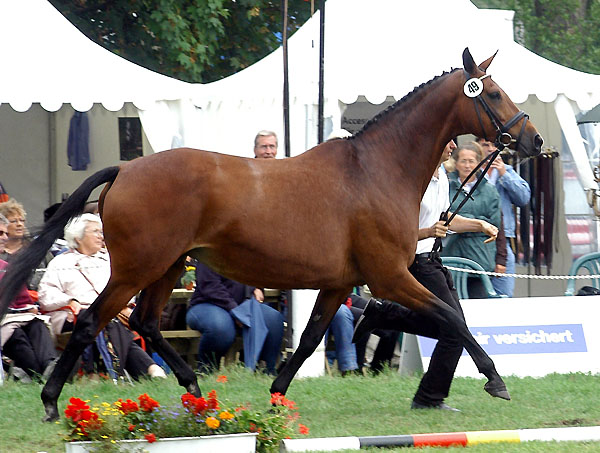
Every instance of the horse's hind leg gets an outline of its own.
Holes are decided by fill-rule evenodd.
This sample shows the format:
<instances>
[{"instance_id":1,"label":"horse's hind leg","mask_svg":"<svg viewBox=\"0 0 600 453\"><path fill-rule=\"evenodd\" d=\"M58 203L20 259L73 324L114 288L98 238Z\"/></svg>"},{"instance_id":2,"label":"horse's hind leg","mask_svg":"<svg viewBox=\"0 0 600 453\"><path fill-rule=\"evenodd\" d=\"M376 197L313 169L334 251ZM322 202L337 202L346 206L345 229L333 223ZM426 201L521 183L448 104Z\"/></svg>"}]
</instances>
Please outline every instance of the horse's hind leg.
<instances>
[{"instance_id":1,"label":"horse's hind leg","mask_svg":"<svg viewBox=\"0 0 600 453\"><path fill-rule=\"evenodd\" d=\"M123 287L109 281L108 285L101 293L91 307L83 312L78 318L70 339L55 368L43 389L41 396L45 409L45 415L42 421L52 421L58 418L57 400L67 379L74 367L77 360L85 348L92 343L99 332L126 305L128 300L134 295L135 291L130 287Z\"/></svg>"},{"instance_id":2,"label":"horse's hind leg","mask_svg":"<svg viewBox=\"0 0 600 453\"><path fill-rule=\"evenodd\" d=\"M464 320L458 312L435 296L416 281L413 276L407 272L395 282L394 288L402 288L402 292L386 293L384 297L388 299L402 301L405 306L431 318L433 322L438 324L440 331L444 329L451 329L457 332L463 342L464 347L472 358L479 372L485 375L488 379L484 389L493 396L509 400L510 396L502 379L496 370L493 361L472 336Z\"/></svg>"},{"instance_id":3,"label":"horse's hind leg","mask_svg":"<svg viewBox=\"0 0 600 453\"><path fill-rule=\"evenodd\" d=\"M173 371L180 385L188 391L198 397L201 395L196 376L190 367L163 337L160 332L159 325L160 316L163 308L167 302L173 288L185 265L185 257L181 257L175 264L171 266L165 275L142 291L137 305L130 318L130 326L146 339L154 350L162 357Z\"/></svg>"},{"instance_id":4,"label":"horse's hind leg","mask_svg":"<svg viewBox=\"0 0 600 453\"><path fill-rule=\"evenodd\" d=\"M307 325L301 337L300 342L298 347L272 384L270 392L285 394L294 376L305 361L315 350L319 343L322 339L326 330L338 309L350 292L351 288L339 290L321 290L319 294Z\"/></svg>"}]
</instances>

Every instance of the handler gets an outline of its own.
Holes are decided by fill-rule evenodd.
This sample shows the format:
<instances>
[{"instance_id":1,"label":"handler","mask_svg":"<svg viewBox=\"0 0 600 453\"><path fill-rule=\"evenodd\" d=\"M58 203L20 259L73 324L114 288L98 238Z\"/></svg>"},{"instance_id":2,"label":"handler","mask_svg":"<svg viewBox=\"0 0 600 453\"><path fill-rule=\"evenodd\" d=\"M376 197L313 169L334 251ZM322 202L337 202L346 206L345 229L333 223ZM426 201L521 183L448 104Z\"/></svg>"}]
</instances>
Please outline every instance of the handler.
<instances>
[{"instance_id":1,"label":"handler","mask_svg":"<svg viewBox=\"0 0 600 453\"><path fill-rule=\"evenodd\" d=\"M432 354L428 370L423 377L411 405L411 409L438 409L458 412L459 410L444 403L444 399L448 396L454 373L463 349L463 344L457 333L435 323L430 318L391 301L370 299L356 325L353 337L355 343L375 328L398 330L439 340ZM431 253L436 237L445 237L449 228L438 218L449 207L449 183L444 169L440 169L441 164L448 159L457 146L452 139L444 148L439 164L434 173L420 204L418 241L415 259L409 270L416 279L436 296L455 310L464 320L464 315L450 273L443 265L438 253ZM471 219L456 215L450 225L452 230L458 232L482 232L491 237L485 241L495 240L499 230L494 225L479 219Z\"/></svg>"}]
</instances>

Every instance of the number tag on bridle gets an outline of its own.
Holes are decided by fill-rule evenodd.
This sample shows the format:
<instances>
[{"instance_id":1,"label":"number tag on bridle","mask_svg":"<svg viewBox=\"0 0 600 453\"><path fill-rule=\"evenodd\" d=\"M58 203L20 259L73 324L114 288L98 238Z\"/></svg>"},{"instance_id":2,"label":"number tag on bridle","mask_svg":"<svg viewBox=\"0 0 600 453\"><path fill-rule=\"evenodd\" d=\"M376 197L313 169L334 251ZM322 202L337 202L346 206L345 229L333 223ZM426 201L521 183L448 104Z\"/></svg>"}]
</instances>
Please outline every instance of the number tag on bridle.
<instances>
[{"instance_id":1,"label":"number tag on bridle","mask_svg":"<svg viewBox=\"0 0 600 453\"><path fill-rule=\"evenodd\" d=\"M464 93L467 97L472 98L479 96L483 91L483 81L478 78L471 78L465 82L463 89Z\"/></svg>"}]
</instances>

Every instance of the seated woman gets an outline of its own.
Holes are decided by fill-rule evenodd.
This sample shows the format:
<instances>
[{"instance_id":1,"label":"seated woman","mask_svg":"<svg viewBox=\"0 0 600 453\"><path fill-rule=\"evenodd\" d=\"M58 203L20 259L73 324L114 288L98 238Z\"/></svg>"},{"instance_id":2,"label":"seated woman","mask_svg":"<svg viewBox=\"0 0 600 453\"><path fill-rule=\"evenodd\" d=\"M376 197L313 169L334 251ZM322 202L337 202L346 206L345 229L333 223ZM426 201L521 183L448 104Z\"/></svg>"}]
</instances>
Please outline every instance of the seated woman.
<instances>
[{"instance_id":1,"label":"seated woman","mask_svg":"<svg viewBox=\"0 0 600 453\"><path fill-rule=\"evenodd\" d=\"M48 377L54 367L57 355L51 335L43 316L39 315L38 308L32 299L25 285L9 306L8 312L0 321L0 332L1 348L4 355L12 360L18 369L23 370L18 378L24 382L29 382L32 378L37 380ZM0 213L0 252L4 247L8 236L7 232L9 221ZM4 270L9 264L0 259L0 280L4 275Z\"/></svg>"},{"instance_id":2,"label":"seated woman","mask_svg":"<svg viewBox=\"0 0 600 453\"><path fill-rule=\"evenodd\" d=\"M93 214L84 214L69 223L65 228L64 236L69 246L69 250L55 257L49 264L46 272L39 285L39 300L42 310L50 315L53 332L57 334L72 330L77 316L91 305L106 285L110 276L110 258L104 247L101 219ZM135 379L147 373L150 377L165 377L164 372L139 345L135 343L133 333L115 318L97 337L96 344L109 374L114 378L123 374L123 369L127 370ZM88 355L84 354L84 370L92 374L94 364L90 357L90 350L86 350ZM123 310L128 312L134 304L130 302L130 307Z\"/></svg>"},{"instance_id":3,"label":"seated woman","mask_svg":"<svg viewBox=\"0 0 600 453\"><path fill-rule=\"evenodd\" d=\"M4 215L9 221L8 228L8 240L4 246L4 250L0 250L0 259L10 263L15 255L27 247L31 242L28 230L26 226L26 221L27 215L23 205L11 197L8 201L0 204L0 214ZM54 257L49 251L43 260L37 267L38 269L34 273L27 284L28 289L36 291L43 274L43 270L49 261Z\"/></svg>"},{"instance_id":4,"label":"seated woman","mask_svg":"<svg viewBox=\"0 0 600 453\"><path fill-rule=\"evenodd\" d=\"M468 258L478 263L487 271L495 272L496 262L496 242L487 240L487 235L482 232L468 232L449 235L445 242L441 255ZM501 227L500 197L495 187L484 178L472 195L473 199L466 202L459 213L462 217L484 220L497 227ZM452 200L462 184L472 171L483 158L483 152L480 146L474 142L470 142L457 148L452 155L456 170L448 174L450 200ZM469 276L467 280L467 287L470 298L487 298L487 293L480 279L476 276ZM476 181L476 176L472 176L467 182L450 208L452 213L466 196L471 187Z\"/></svg>"},{"instance_id":5,"label":"seated woman","mask_svg":"<svg viewBox=\"0 0 600 453\"><path fill-rule=\"evenodd\" d=\"M199 262L196 266L196 286L195 291L190 300L190 304L186 317L187 324L192 328L202 333L198 349L199 371L205 373L211 372L219 368L220 361L234 342L236 333L240 328L231 312L244 302L254 297L259 303L261 313L267 330L265 339L259 355L259 360L264 360L267 374L275 374L275 368L280 352L283 335L283 317L277 310L263 303L264 295L261 289L247 286L219 275Z\"/></svg>"}]
</instances>

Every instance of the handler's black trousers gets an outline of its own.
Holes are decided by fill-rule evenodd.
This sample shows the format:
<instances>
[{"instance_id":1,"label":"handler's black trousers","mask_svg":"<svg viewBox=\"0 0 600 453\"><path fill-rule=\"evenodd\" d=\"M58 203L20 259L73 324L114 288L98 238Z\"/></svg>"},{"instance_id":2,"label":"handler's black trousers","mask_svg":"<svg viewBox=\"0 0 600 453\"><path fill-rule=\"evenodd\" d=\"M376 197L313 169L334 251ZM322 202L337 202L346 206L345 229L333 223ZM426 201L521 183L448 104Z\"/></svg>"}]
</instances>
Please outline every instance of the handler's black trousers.
<instances>
[{"instance_id":1,"label":"handler's black trousers","mask_svg":"<svg viewBox=\"0 0 600 453\"><path fill-rule=\"evenodd\" d=\"M390 310L385 326L377 326L381 328L398 330L439 340L433 352L427 372L424 374L414 398L415 402L427 405L433 405L441 402L448 396L454 373L463 349L463 344L456 332L445 326L441 329L438 325L429 318L393 302L386 302L395 306ZM464 320L464 316L450 272L443 266L441 260L437 256L430 259L422 255L417 255L415 261L409 268L412 275L425 287L444 302L456 310Z\"/></svg>"}]
</instances>

